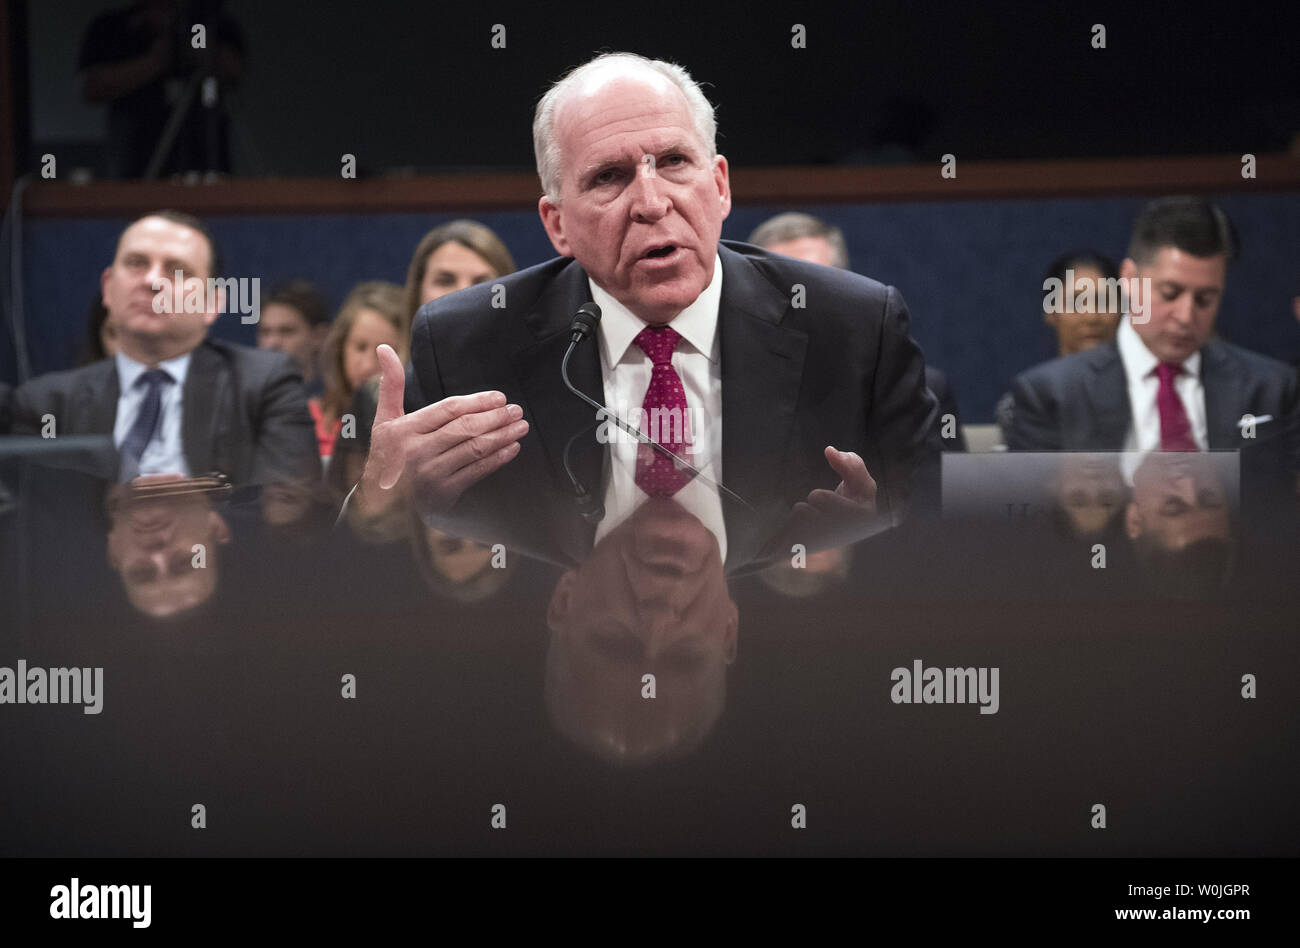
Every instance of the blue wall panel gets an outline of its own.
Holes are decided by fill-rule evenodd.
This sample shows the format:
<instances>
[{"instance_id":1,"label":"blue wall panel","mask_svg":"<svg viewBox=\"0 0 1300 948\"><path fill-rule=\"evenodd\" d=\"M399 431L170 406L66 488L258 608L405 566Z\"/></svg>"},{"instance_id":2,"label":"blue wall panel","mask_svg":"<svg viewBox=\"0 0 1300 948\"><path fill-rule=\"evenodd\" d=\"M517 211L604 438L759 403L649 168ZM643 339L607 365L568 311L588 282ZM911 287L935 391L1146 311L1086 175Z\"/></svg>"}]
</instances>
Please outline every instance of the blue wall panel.
<instances>
[{"instance_id":1,"label":"blue wall panel","mask_svg":"<svg viewBox=\"0 0 1300 948\"><path fill-rule=\"evenodd\" d=\"M936 202L803 208L843 228L855 270L899 287L910 306L914 334L930 362L950 373L966 422L991 422L994 404L1014 374L1054 354L1054 336L1041 320L1041 273L1053 257L1064 250L1091 246L1120 260L1140 198ZM523 268L553 255L535 211L456 215L417 214L213 217L208 221L222 247L230 277L261 277L263 293L280 280L301 275L319 283L335 307L354 283L368 278L403 282L411 251L423 232L456 216L472 216L497 230ZM1300 328L1291 314L1291 297L1300 294L1300 193L1218 197L1242 234L1243 257L1231 274L1219 321L1220 333L1233 342L1290 361L1300 355ZM33 372L42 373L75 364L83 343L87 311L125 220L38 219L23 225L26 325ZM722 236L740 240L780 207L735 207ZM255 329L226 314L213 331L224 338L253 343ZM11 340L0 332L0 377L12 381L15 374Z\"/></svg>"}]
</instances>

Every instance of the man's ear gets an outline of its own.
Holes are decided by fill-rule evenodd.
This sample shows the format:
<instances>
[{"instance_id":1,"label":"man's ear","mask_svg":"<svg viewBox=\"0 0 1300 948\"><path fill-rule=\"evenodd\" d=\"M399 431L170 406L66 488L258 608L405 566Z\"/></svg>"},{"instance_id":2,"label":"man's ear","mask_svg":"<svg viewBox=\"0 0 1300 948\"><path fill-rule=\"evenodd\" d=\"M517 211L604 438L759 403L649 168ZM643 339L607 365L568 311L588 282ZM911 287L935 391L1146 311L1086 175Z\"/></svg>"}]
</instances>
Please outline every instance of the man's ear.
<instances>
[{"instance_id":1,"label":"man's ear","mask_svg":"<svg viewBox=\"0 0 1300 948\"><path fill-rule=\"evenodd\" d=\"M554 249L560 256L572 256L570 245L564 232L562 212L560 206L554 203L547 197L543 196L539 201L539 213L543 225Z\"/></svg>"},{"instance_id":2,"label":"man's ear","mask_svg":"<svg viewBox=\"0 0 1300 948\"><path fill-rule=\"evenodd\" d=\"M1142 519L1136 504L1131 502L1126 506L1125 520L1126 532L1130 540L1135 540L1141 535Z\"/></svg>"},{"instance_id":3,"label":"man's ear","mask_svg":"<svg viewBox=\"0 0 1300 948\"><path fill-rule=\"evenodd\" d=\"M1133 325L1142 325L1149 321L1151 302L1141 292L1141 285L1138 279L1138 265L1132 258L1126 257L1122 262L1120 268L1120 281L1123 299L1123 309L1130 317L1146 315L1141 319L1132 319ZM1139 307L1139 313L1134 313L1134 306Z\"/></svg>"},{"instance_id":4,"label":"man's ear","mask_svg":"<svg viewBox=\"0 0 1300 948\"><path fill-rule=\"evenodd\" d=\"M729 166L726 157L718 154L713 161L713 174L722 206L722 218L726 219L729 215L732 203L729 179Z\"/></svg>"},{"instance_id":5,"label":"man's ear","mask_svg":"<svg viewBox=\"0 0 1300 948\"><path fill-rule=\"evenodd\" d=\"M322 322L310 328L309 333L312 345L317 353L322 350L330 330L330 324L326 322Z\"/></svg>"},{"instance_id":6,"label":"man's ear","mask_svg":"<svg viewBox=\"0 0 1300 948\"><path fill-rule=\"evenodd\" d=\"M109 308L106 296L107 286L112 273L112 264L104 269L101 275L101 303L107 311Z\"/></svg>"}]
</instances>

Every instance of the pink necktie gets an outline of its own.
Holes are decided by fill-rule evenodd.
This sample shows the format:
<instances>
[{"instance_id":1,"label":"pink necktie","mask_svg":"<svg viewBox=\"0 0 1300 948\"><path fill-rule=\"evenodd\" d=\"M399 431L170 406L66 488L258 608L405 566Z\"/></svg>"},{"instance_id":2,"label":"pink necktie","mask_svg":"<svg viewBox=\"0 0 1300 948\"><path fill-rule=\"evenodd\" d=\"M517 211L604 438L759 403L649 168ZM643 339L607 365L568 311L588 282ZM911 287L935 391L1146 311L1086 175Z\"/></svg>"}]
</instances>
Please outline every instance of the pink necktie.
<instances>
[{"instance_id":1,"label":"pink necktie","mask_svg":"<svg viewBox=\"0 0 1300 948\"><path fill-rule=\"evenodd\" d=\"M1161 451L1198 451L1198 446L1192 434L1191 427L1184 405L1174 386L1174 379L1183 371L1180 365L1172 363L1161 363L1156 368L1159 384L1157 403L1160 418L1161 436Z\"/></svg>"},{"instance_id":2,"label":"pink necktie","mask_svg":"<svg viewBox=\"0 0 1300 948\"><path fill-rule=\"evenodd\" d=\"M671 451L687 460L685 434L688 425L687 404L681 379L671 363L672 354L682 336L669 327L643 329L633 341L651 360L653 367L651 377L642 405L643 416L642 431ZM694 476L688 471L678 470L673 461L642 442L638 449L635 483L649 495L660 497L672 496Z\"/></svg>"}]
</instances>

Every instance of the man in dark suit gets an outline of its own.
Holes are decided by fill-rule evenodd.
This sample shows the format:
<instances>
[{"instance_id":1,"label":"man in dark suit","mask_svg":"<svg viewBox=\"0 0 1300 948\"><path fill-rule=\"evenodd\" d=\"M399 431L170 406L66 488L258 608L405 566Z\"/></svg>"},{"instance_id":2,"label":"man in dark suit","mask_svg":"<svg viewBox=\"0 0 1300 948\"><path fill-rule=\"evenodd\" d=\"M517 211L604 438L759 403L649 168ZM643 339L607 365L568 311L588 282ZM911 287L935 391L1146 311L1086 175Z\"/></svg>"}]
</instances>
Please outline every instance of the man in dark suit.
<instances>
[{"instance_id":1,"label":"man in dark suit","mask_svg":"<svg viewBox=\"0 0 1300 948\"><path fill-rule=\"evenodd\" d=\"M208 294L208 281L219 268L215 245L202 223L187 215L165 210L137 220L122 233L113 261L100 278L104 303L117 330L121 348L115 358L36 378L13 391L13 434L112 435L122 463L115 475L124 480L142 474L201 475L216 471L228 475L236 485L318 479L321 468L300 376L285 356L204 338L224 306L223 289ZM158 306L159 287L169 298ZM205 303L201 308L185 302L200 299ZM172 285L179 270L183 285Z\"/></svg>"},{"instance_id":2,"label":"man in dark suit","mask_svg":"<svg viewBox=\"0 0 1300 948\"><path fill-rule=\"evenodd\" d=\"M715 152L712 108L684 69L627 54L609 54L582 66L553 87L538 106L533 135L545 195L538 204L544 228L562 258L436 301L417 314L403 417L400 365L391 350L380 348L384 372L369 461L355 499L364 509L409 471L424 509L499 525L539 518L549 493L573 510L576 494L602 498L606 516L573 531L570 547L580 556L650 496L672 496L718 536L728 568L752 559L792 514L810 528L866 515L891 523L902 515L912 471L925 455L936 402L925 388L923 360L908 332L907 310L897 291L865 278L719 240L731 201L727 161ZM690 436L658 438L691 460L704 477L691 477L631 439L600 437L597 412L567 390L560 376L575 311L594 299L604 315L595 336L579 344L568 366L573 385L623 418L625 409L685 415Z\"/></svg>"},{"instance_id":3,"label":"man in dark suit","mask_svg":"<svg viewBox=\"0 0 1300 948\"><path fill-rule=\"evenodd\" d=\"M748 242L780 254L827 266L850 269L849 253L841 230L811 215L799 212L786 212L768 219L750 234ZM937 400L936 437L943 450L965 452L967 445L961 426L956 397L946 373L928 363L925 367L926 384Z\"/></svg>"},{"instance_id":4,"label":"man in dark suit","mask_svg":"<svg viewBox=\"0 0 1300 948\"><path fill-rule=\"evenodd\" d=\"M1121 280L1129 289L1129 310L1113 341L1037 366L1014 381L1012 415L1006 434L1010 450L1244 450L1293 482L1300 469L1300 393L1295 370L1283 363L1227 343L1214 336L1214 324L1224 288L1228 263L1235 255L1235 238L1229 221L1220 209L1199 198L1175 197L1150 202L1136 221L1128 256L1121 266Z\"/></svg>"}]
</instances>

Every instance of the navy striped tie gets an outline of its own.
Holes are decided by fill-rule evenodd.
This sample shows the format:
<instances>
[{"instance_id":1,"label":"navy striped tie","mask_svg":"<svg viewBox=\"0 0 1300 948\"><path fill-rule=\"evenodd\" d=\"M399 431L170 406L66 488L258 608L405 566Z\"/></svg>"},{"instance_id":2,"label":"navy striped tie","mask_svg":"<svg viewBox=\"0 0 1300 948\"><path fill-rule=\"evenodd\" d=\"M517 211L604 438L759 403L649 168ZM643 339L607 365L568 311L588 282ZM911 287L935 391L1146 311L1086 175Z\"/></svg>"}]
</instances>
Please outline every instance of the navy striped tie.
<instances>
[{"instance_id":1,"label":"navy striped tie","mask_svg":"<svg viewBox=\"0 0 1300 948\"><path fill-rule=\"evenodd\" d=\"M121 446L122 462L122 480L127 481L139 474L141 459L148 445L158 431L161 412L161 392L163 385L173 383L173 379L164 369L151 369L143 373L135 382L135 387L148 386L136 419Z\"/></svg>"}]
</instances>

